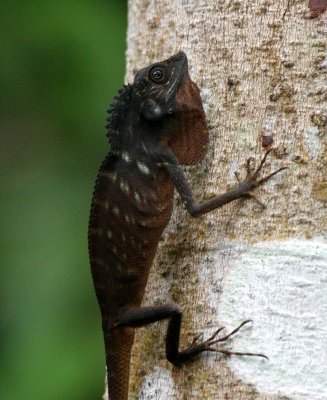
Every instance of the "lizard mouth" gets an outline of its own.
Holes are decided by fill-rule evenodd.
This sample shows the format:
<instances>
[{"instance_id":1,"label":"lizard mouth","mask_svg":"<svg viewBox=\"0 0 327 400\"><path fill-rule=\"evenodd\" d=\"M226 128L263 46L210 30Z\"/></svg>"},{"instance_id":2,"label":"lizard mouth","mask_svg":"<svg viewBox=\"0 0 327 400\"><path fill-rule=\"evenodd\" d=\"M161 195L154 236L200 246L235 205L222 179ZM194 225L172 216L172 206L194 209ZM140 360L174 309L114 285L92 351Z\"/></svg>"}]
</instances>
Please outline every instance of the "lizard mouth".
<instances>
[{"instance_id":1,"label":"lizard mouth","mask_svg":"<svg viewBox=\"0 0 327 400\"><path fill-rule=\"evenodd\" d=\"M182 51L179 52L172 56L165 62L173 64L172 77L169 82L170 87L166 95L166 101L169 101L176 93L183 80L183 78L188 72L188 62L186 54Z\"/></svg>"}]
</instances>

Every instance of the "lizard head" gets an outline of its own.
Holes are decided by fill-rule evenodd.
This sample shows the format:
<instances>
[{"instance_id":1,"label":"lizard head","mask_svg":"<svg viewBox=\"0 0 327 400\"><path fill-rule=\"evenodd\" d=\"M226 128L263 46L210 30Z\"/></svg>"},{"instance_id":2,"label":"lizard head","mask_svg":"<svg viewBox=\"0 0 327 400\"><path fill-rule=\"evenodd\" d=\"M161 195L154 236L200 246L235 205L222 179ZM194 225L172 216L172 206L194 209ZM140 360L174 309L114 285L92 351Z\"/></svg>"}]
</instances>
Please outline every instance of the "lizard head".
<instances>
[{"instance_id":1,"label":"lizard head","mask_svg":"<svg viewBox=\"0 0 327 400\"><path fill-rule=\"evenodd\" d=\"M181 51L168 59L148 66L138 71L134 79L133 87L136 95L140 100L141 113L144 118L149 121L158 121L176 112L176 107L175 100L177 91L187 69L187 58L184 52Z\"/></svg>"},{"instance_id":2,"label":"lizard head","mask_svg":"<svg viewBox=\"0 0 327 400\"><path fill-rule=\"evenodd\" d=\"M156 124L160 125L163 136L160 140L169 145L181 163L186 165L195 164L201 160L204 156L208 139L208 131L200 93L198 86L190 79L188 71L188 62L186 54L181 51L165 60L148 66L140 70L135 76L133 86L133 96L136 96L134 104L138 103L141 116L151 124Z\"/></svg>"},{"instance_id":3,"label":"lizard head","mask_svg":"<svg viewBox=\"0 0 327 400\"><path fill-rule=\"evenodd\" d=\"M130 138L156 144L168 145L178 158L181 164L189 165L198 163L204 156L208 139L208 131L199 88L189 77L187 56L181 51L167 59L148 66L140 70L136 75L132 85L126 85L120 90L108 112L110 116L108 117L107 134L112 151L119 151L123 148L136 145ZM140 134L131 136L122 134L121 132L133 132Z\"/></svg>"}]
</instances>

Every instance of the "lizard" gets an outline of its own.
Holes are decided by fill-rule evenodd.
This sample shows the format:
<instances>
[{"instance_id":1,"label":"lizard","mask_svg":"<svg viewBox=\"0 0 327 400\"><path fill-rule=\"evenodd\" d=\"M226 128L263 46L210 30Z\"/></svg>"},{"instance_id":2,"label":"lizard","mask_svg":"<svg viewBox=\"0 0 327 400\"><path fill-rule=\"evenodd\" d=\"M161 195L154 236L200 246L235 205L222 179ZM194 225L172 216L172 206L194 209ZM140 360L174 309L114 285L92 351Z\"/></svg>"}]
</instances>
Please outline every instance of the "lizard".
<instances>
[{"instance_id":1,"label":"lizard","mask_svg":"<svg viewBox=\"0 0 327 400\"><path fill-rule=\"evenodd\" d=\"M141 306L150 268L163 232L170 219L173 206L174 188L178 192L189 214L194 217L205 214L237 199L254 197L252 191L285 168L280 168L262 178L260 173L269 152L268 150L256 170L248 171L246 178L233 189L201 203L195 201L189 184L181 166L197 164L205 157L208 143L208 128L199 89L189 76L187 55L181 51L165 60L145 67L136 74L132 84L124 85L115 98L109 110L107 133L110 149L101 166L96 179L91 208L88 233L89 254L94 287L101 312L105 349L109 400L128 400L130 357L136 328L164 319L169 319L166 338L166 358L174 365L178 366L205 351L215 351L228 354L266 356L262 354L233 352L219 348L215 344L225 341L250 320L245 321L228 335L217 339L220 328L210 339L203 341L195 340L189 348L180 351L179 346L182 311L181 307L173 303L160 306Z\"/></svg>"}]
</instances>

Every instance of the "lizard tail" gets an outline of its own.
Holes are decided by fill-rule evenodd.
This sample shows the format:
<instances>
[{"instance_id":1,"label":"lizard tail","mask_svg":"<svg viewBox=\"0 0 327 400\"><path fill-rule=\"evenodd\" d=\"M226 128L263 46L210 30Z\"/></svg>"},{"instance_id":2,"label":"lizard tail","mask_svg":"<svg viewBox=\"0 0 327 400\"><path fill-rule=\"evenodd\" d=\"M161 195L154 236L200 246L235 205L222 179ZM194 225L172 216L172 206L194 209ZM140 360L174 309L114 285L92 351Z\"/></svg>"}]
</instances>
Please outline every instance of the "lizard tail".
<instances>
[{"instance_id":1,"label":"lizard tail","mask_svg":"<svg viewBox=\"0 0 327 400\"><path fill-rule=\"evenodd\" d=\"M134 339L134 328L115 328L109 332L105 332L104 335L106 355L106 360L108 384L109 400L128 400L129 378L131 350Z\"/></svg>"}]
</instances>

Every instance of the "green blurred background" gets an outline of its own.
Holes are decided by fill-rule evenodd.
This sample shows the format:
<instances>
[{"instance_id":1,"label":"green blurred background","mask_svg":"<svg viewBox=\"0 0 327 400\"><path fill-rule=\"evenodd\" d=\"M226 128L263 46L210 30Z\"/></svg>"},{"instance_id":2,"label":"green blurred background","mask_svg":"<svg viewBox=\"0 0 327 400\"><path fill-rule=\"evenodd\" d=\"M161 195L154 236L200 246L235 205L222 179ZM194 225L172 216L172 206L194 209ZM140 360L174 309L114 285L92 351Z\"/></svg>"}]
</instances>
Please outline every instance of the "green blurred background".
<instances>
[{"instance_id":1,"label":"green blurred background","mask_svg":"<svg viewBox=\"0 0 327 400\"><path fill-rule=\"evenodd\" d=\"M0 10L0 37L1 49L0 68L1 208L0 291L1 309L0 334L0 400L45 400L100 399L103 391L104 371L104 356L99 313L92 285L88 262L86 233L90 201L96 172L107 149L104 126L107 109L112 97L123 83L127 6L124 0L51 1L47 0L17 1L1 1Z\"/></svg>"}]
</instances>

